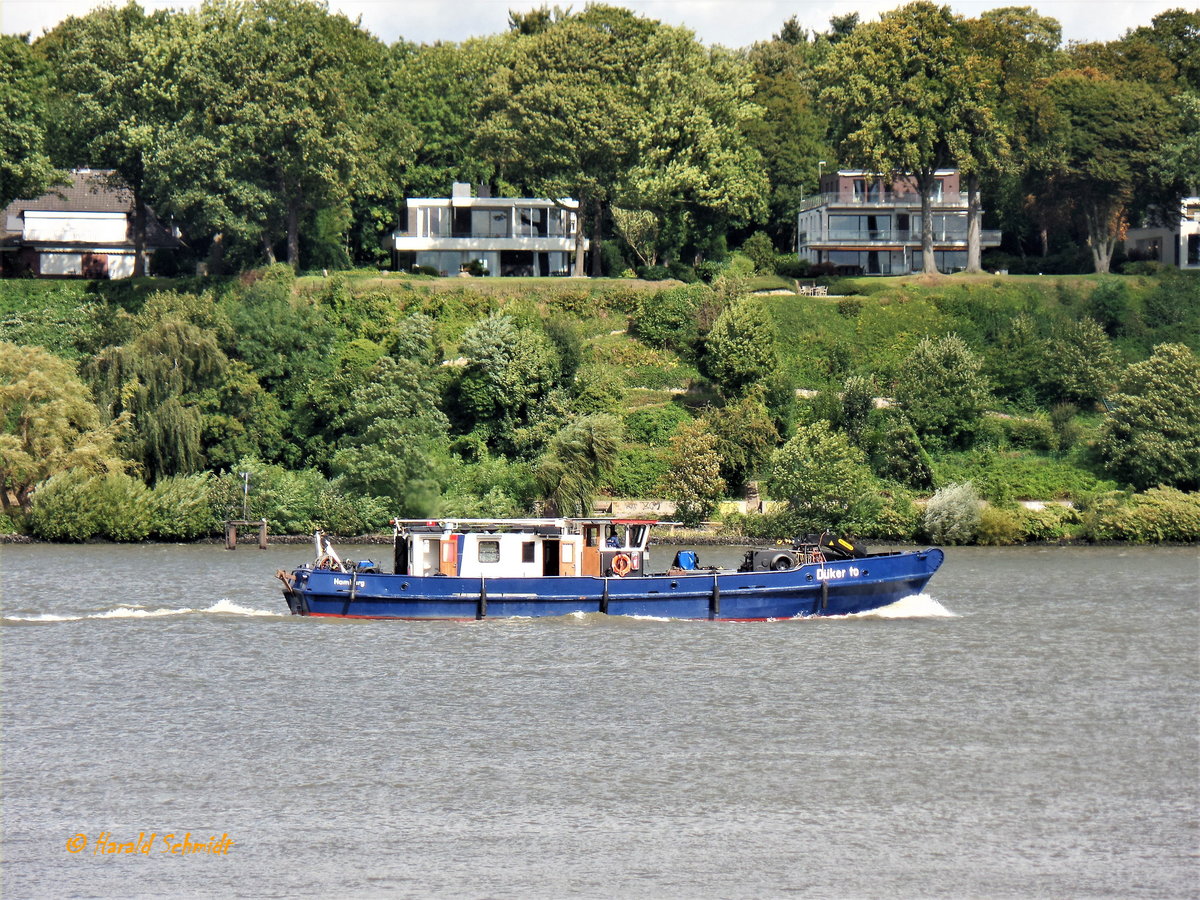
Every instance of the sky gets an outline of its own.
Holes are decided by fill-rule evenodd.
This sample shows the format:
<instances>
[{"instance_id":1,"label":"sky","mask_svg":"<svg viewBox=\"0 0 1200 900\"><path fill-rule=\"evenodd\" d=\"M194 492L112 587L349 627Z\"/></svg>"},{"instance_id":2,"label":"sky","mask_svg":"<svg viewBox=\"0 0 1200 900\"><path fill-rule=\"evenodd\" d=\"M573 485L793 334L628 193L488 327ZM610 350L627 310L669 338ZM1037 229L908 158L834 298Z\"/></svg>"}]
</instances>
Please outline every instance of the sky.
<instances>
[{"instance_id":1,"label":"sky","mask_svg":"<svg viewBox=\"0 0 1200 900\"><path fill-rule=\"evenodd\" d=\"M789 17L796 16L803 28L824 31L831 17L857 11L864 22L902 4L897 0L705 0L608 0L646 16L692 29L703 43L740 48L771 37ZM556 3L524 0L328 0L330 9L360 20L363 27L389 44L401 38L417 43L453 41L505 31L509 8L523 10ZM1130 28L1149 24L1155 13L1174 8L1196 9L1195 0L1039 0L951 0L954 12L970 17L988 9L1009 6L1034 6L1040 13L1060 20L1065 41L1109 41L1120 37ZM102 4L89 0L0 0L0 32L17 34L30 33L34 39L66 17L82 14ZM197 3L139 0L146 9L195 7ZM581 10L586 2L557 2L559 6Z\"/></svg>"}]
</instances>

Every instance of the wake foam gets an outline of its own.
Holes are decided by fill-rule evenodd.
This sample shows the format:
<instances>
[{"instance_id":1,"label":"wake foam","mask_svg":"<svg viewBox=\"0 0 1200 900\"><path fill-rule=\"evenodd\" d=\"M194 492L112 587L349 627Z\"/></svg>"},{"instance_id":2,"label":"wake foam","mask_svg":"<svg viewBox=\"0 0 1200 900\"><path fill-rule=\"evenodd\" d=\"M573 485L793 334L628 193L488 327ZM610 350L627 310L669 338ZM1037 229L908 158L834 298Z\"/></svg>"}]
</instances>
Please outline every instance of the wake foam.
<instances>
[{"instance_id":1,"label":"wake foam","mask_svg":"<svg viewBox=\"0 0 1200 900\"><path fill-rule=\"evenodd\" d=\"M27 616L15 615L8 615L1 617L4 622L47 623L78 621L89 619L130 619L155 618L193 614L208 614L265 617L280 617L285 614L277 611L256 609L244 606L224 598L207 608L197 609L188 607L180 608L164 608L148 610L137 604L125 604L110 610L83 615L60 615L48 613Z\"/></svg>"},{"instance_id":2,"label":"wake foam","mask_svg":"<svg viewBox=\"0 0 1200 900\"><path fill-rule=\"evenodd\" d=\"M845 618L884 618L889 619L957 617L957 614L949 610L930 595L922 593L903 598L889 605L873 610L850 614Z\"/></svg>"}]
</instances>

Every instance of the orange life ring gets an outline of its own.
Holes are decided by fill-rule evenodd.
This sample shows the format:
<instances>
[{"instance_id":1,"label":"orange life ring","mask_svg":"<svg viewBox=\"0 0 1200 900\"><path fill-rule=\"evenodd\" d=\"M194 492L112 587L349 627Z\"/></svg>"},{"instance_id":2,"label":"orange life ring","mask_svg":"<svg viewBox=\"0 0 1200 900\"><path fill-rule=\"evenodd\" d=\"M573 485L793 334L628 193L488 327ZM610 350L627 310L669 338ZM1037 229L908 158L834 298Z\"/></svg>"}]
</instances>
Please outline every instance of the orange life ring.
<instances>
[{"instance_id":1,"label":"orange life ring","mask_svg":"<svg viewBox=\"0 0 1200 900\"><path fill-rule=\"evenodd\" d=\"M622 553L615 556L612 561L612 571L619 577L623 577L631 571L631 562L627 555Z\"/></svg>"}]
</instances>

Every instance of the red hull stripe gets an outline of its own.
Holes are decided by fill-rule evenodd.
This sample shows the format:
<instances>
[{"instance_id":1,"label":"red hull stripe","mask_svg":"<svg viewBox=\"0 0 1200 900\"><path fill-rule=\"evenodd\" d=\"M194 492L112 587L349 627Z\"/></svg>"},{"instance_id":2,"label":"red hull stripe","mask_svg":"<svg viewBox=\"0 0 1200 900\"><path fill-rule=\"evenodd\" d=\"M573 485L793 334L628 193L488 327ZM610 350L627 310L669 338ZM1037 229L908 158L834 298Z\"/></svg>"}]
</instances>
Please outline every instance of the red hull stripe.
<instances>
[{"instance_id":1,"label":"red hull stripe","mask_svg":"<svg viewBox=\"0 0 1200 900\"><path fill-rule=\"evenodd\" d=\"M360 615L311 612L303 615L310 617L321 617L372 620L427 621L441 621L464 622L482 621L472 617L416 617ZM795 617L724 618L710 620L706 617L685 618L651 616L647 618L676 618L680 621L711 621L727 623L738 623L788 621ZM505 616L493 616L483 620L509 618ZM612 614L612 617L629 617L619 614ZM540 618L538 617L517 617L521 618ZM544 618L556 618L553 616L548 616Z\"/></svg>"}]
</instances>

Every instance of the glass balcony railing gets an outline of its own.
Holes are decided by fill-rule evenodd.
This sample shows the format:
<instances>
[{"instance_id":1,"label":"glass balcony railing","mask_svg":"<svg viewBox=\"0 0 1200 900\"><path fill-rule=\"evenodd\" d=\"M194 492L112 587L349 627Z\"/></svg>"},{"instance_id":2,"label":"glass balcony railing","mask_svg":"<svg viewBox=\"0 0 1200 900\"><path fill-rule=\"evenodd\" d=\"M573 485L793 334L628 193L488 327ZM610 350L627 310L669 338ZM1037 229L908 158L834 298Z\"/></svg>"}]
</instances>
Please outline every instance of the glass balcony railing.
<instances>
[{"instance_id":1,"label":"glass balcony railing","mask_svg":"<svg viewBox=\"0 0 1200 900\"><path fill-rule=\"evenodd\" d=\"M805 210L823 206L861 207L905 207L920 208L921 200L919 193L878 191L856 192L851 189L838 192L815 194L801 201L800 209ZM946 192L931 199L933 206L939 208L967 208L967 192Z\"/></svg>"},{"instance_id":2,"label":"glass balcony railing","mask_svg":"<svg viewBox=\"0 0 1200 900\"><path fill-rule=\"evenodd\" d=\"M824 231L808 232L801 236L801 245L812 245L828 243L851 244L867 246L874 244L901 244L919 247L922 242L922 233L918 230L880 229L867 231L852 229L829 229ZM935 229L933 233L933 239L936 244L955 243L967 243L967 232L963 229ZM1001 237L1001 232L997 230L982 230L980 241L984 244L999 244Z\"/></svg>"}]
</instances>

